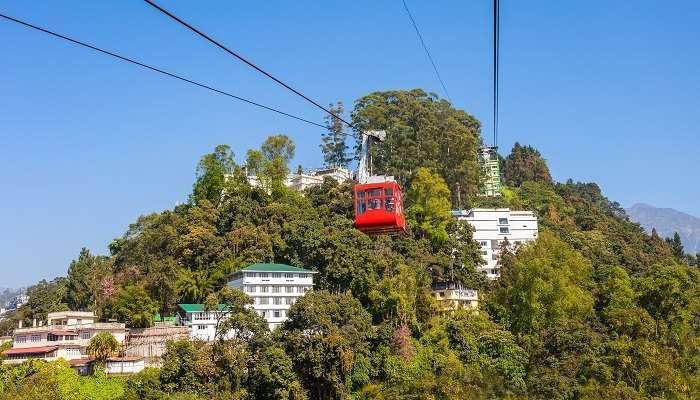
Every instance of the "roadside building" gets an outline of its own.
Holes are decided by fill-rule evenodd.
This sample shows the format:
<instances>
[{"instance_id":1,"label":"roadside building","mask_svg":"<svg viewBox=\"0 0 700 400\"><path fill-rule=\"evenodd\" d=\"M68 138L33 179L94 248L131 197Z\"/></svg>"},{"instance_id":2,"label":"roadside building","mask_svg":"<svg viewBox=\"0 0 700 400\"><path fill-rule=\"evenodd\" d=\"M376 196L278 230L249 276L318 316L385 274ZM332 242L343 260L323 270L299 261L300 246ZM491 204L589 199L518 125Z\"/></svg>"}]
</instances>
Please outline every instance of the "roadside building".
<instances>
[{"instance_id":1,"label":"roadside building","mask_svg":"<svg viewBox=\"0 0 700 400\"><path fill-rule=\"evenodd\" d=\"M19 327L13 333L13 347L3 353L5 357L4 364L18 364L29 359L43 359L50 361L60 358L67 360L85 359L89 358L86 351L92 337L101 332L110 332L120 345L124 342L126 334L125 323L105 323L97 322L96 316L91 312L69 311L60 312L48 313L47 320L38 322L35 320L32 327Z\"/></svg>"},{"instance_id":2,"label":"roadside building","mask_svg":"<svg viewBox=\"0 0 700 400\"><path fill-rule=\"evenodd\" d=\"M233 275L228 285L232 288L241 290L253 299L253 307L259 315L266 319L271 330L280 326L288 317L289 309L298 299L313 288L313 276L316 272L288 265L282 264L257 263L244 268Z\"/></svg>"},{"instance_id":3,"label":"roadside building","mask_svg":"<svg viewBox=\"0 0 700 400\"><path fill-rule=\"evenodd\" d=\"M501 247L506 244L513 250L519 246L536 240L538 236L538 220L531 211L513 211L507 208L496 208L492 209L482 208L473 208L475 209L453 211L453 215L460 221L468 222L474 230L473 239L479 243L481 255L486 264L479 267L478 271L485 273L488 279L497 279L500 275L500 255Z\"/></svg>"},{"instance_id":4,"label":"roadside building","mask_svg":"<svg viewBox=\"0 0 700 400\"><path fill-rule=\"evenodd\" d=\"M437 302L439 307L439 314L446 316L454 314L455 311L459 309L476 312L479 306L478 291L461 286L459 283L452 282L434 283L431 288L431 293Z\"/></svg>"}]
</instances>

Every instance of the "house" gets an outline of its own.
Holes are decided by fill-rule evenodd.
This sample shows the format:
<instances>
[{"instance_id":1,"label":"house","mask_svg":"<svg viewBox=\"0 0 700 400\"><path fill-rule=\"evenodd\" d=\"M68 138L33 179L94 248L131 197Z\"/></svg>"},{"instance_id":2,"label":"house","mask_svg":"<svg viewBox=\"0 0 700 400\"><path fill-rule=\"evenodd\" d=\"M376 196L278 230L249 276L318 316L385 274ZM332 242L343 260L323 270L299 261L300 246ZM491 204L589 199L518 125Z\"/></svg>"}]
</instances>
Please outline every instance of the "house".
<instances>
[{"instance_id":1,"label":"house","mask_svg":"<svg viewBox=\"0 0 700 400\"><path fill-rule=\"evenodd\" d=\"M437 302L439 307L439 314L444 315L452 315L456 310L461 309L477 312L479 305L478 293L476 290L462 287L460 284L454 282L434 283L431 288L431 294Z\"/></svg>"},{"instance_id":2,"label":"house","mask_svg":"<svg viewBox=\"0 0 700 400\"><path fill-rule=\"evenodd\" d=\"M200 340L208 342L216 340L216 330L218 322L225 319L227 313L225 305L220 304L218 310L206 310L204 304L178 304L178 311L176 315L176 326L183 326L188 328L189 336L190 340Z\"/></svg>"},{"instance_id":3,"label":"house","mask_svg":"<svg viewBox=\"0 0 700 400\"><path fill-rule=\"evenodd\" d=\"M465 221L473 227L473 239L479 243L481 255L486 263L477 269L485 274L490 279L497 279L500 275L500 254L501 246L505 243L512 249L538 239L538 220L531 211L517 211L506 208L475 208L468 210L458 210L451 213L460 221Z\"/></svg>"},{"instance_id":4,"label":"house","mask_svg":"<svg viewBox=\"0 0 700 400\"><path fill-rule=\"evenodd\" d=\"M112 357L105 360L104 366L105 374L108 375L125 375L138 373L145 368L145 360L141 357ZM78 374L83 376L90 375L94 372L95 364L95 358L83 358L81 359L74 359L69 361L71 368L75 370Z\"/></svg>"},{"instance_id":5,"label":"house","mask_svg":"<svg viewBox=\"0 0 700 400\"><path fill-rule=\"evenodd\" d=\"M319 169L309 170L305 171L301 169L295 173L290 173L285 180L284 185L298 192L302 192L309 187L321 185L323 182L325 177L329 177L340 183L342 183L353 179L353 172L347 169L339 167L331 167ZM261 183L257 176L251 175L253 176L248 176L248 181L251 186L257 187L261 186Z\"/></svg>"},{"instance_id":6,"label":"house","mask_svg":"<svg viewBox=\"0 0 700 400\"><path fill-rule=\"evenodd\" d=\"M93 312L69 311L60 312L48 313L46 321L34 321L33 326L24 328L20 326L13 333L13 347L4 352L5 357L4 364L18 364L29 359L43 359L50 361L62 358L69 361L89 358L86 351L92 337L101 332L110 332L120 344L124 342L127 331L123 323L109 323L96 322L97 318Z\"/></svg>"},{"instance_id":7,"label":"house","mask_svg":"<svg viewBox=\"0 0 700 400\"><path fill-rule=\"evenodd\" d=\"M287 319L289 310L298 299L313 288L313 276L316 272L284 264L257 263L244 268L233 275L228 285L232 288L241 290L252 298L253 302L252 306L260 316L266 319L271 330L277 328Z\"/></svg>"}]
</instances>

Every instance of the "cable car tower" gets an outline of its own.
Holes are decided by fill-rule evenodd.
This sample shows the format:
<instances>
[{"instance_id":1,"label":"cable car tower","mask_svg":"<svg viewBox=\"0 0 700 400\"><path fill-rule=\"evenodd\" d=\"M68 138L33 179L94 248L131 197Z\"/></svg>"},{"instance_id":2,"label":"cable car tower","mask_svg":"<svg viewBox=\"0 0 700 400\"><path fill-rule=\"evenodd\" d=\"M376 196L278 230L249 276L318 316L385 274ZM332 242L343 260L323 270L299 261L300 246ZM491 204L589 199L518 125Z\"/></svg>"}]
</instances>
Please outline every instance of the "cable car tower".
<instances>
[{"instance_id":1,"label":"cable car tower","mask_svg":"<svg viewBox=\"0 0 700 400\"><path fill-rule=\"evenodd\" d=\"M369 235L400 233L406 231L406 225L403 210L402 194L400 186L393 176L379 175L372 175L372 161L369 152L369 145L374 142L383 142L386 137L386 131L362 131L361 154L357 174L358 183L354 188L355 228Z\"/></svg>"}]
</instances>

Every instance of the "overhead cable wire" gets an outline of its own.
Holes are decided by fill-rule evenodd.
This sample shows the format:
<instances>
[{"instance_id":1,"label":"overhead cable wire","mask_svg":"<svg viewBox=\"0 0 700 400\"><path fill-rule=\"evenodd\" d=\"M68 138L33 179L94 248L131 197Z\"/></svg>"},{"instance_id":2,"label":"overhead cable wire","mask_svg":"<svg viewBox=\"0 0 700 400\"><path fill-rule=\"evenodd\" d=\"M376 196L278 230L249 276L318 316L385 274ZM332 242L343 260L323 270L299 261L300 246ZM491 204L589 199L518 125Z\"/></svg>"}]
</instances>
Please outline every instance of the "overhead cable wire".
<instances>
[{"instance_id":1,"label":"overhead cable wire","mask_svg":"<svg viewBox=\"0 0 700 400\"><path fill-rule=\"evenodd\" d=\"M322 106L318 103L279 79L247 59L222 44L177 16L150 0L143 0L150 5L169 17L226 52L243 62L287 89L291 91L313 105L322 110L331 116L351 127L356 129L356 126L341 117L327 108Z\"/></svg>"},{"instance_id":2,"label":"overhead cable wire","mask_svg":"<svg viewBox=\"0 0 700 400\"><path fill-rule=\"evenodd\" d=\"M497 147L498 135L499 105L499 61L500 45L499 41L500 29L500 19L499 0L494 0L493 19L494 17L493 24L493 123L494 147Z\"/></svg>"},{"instance_id":3,"label":"overhead cable wire","mask_svg":"<svg viewBox=\"0 0 700 400\"><path fill-rule=\"evenodd\" d=\"M442 88L448 100L452 103L451 98L442 78L428 48L418 27L409 9L405 0L402 0L404 8L405 9L410 20L424 50L432 66Z\"/></svg>"},{"instance_id":4,"label":"overhead cable wire","mask_svg":"<svg viewBox=\"0 0 700 400\"><path fill-rule=\"evenodd\" d=\"M327 129L326 126L286 112L256 102L207 85L181 76L118 54L69 37L12 17L0 13L0 17L32 29L37 30L50 35L110 56L121 60L150 70L179 80L220 94L281 115L322 128Z\"/></svg>"}]
</instances>

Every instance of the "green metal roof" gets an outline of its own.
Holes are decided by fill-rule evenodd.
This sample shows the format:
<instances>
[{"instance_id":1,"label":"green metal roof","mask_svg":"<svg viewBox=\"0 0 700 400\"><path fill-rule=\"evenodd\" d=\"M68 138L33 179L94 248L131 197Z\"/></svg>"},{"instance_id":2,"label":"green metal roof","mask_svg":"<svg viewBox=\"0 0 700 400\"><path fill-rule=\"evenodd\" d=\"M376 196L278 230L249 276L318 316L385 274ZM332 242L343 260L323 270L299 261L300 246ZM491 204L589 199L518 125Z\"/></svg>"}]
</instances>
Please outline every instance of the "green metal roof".
<instances>
[{"instance_id":1,"label":"green metal roof","mask_svg":"<svg viewBox=\"0 0 700 400\"><path fill-rule=\"evenodd\" d=\"M242 271L255 272L298 272L315 273L312 271L284 264L264 263L257 263L248 266L242 269Z\"/></svg>"},{"instance_id":2,"label":"green metal roof","mask_svg":"<svg viewBox=\"0 0 700 400\"><path fill-rule=\"evenodd\" d=\"M186 312L190 313L193 312L200 312L205 311L204 306L204 304L178 304L179 307ZM223 304L219 304L219 310L224 310L227 306Z\"/></svg>"}]
</instances>

